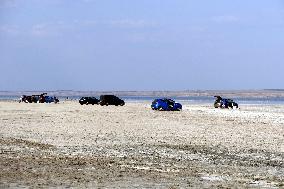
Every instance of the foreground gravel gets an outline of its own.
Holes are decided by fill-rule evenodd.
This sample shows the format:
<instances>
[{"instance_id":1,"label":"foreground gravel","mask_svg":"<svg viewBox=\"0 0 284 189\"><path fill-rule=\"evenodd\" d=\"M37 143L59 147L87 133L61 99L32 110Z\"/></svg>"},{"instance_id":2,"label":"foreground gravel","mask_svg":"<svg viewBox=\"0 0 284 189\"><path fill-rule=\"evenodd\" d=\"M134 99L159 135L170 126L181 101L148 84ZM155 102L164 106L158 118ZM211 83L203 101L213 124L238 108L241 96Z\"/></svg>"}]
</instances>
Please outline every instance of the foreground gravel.
<instances>
[{"instance_id":1,"label":"foreground gravel","mask_svg":"<svg viewBox=\"0 0 284 189\"><path fill-rule=\"evenodd\" d=\"M0 188L36 188L40 187L105 188L265 188L284 188L284 105L246 105L237 110L225 110L215 109L210 105L199 105L185 104L182 112L164 112L152 111L149 106L149 102L129 102L124 107L108 106L82 106L75 102L68 101L57 104L27 104L12 102L0 102L0 173Z\"/></svg>"}]
</instances>

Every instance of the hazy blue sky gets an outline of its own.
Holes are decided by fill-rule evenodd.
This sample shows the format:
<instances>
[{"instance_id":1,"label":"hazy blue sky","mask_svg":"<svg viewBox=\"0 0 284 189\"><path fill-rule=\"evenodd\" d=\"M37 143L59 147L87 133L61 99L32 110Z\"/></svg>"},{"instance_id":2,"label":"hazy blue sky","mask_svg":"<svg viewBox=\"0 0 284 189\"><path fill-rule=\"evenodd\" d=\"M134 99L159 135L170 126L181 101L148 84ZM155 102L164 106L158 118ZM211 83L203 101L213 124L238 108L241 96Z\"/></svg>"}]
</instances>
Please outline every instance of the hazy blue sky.
<instances>
[{"instance_id":1,"label":"hazy blue sky","mask_svg":"<svg viewBox=\"0 0 284 189\"><path fill-rule=\"evenodd\" d=\"M284 0L240 0L236 1L222 0L97 0L0 0L0 90L52 90L63 89L86 90L175 90L198 89L245 89L284 88Z\"/></svg>"}]
</instances>

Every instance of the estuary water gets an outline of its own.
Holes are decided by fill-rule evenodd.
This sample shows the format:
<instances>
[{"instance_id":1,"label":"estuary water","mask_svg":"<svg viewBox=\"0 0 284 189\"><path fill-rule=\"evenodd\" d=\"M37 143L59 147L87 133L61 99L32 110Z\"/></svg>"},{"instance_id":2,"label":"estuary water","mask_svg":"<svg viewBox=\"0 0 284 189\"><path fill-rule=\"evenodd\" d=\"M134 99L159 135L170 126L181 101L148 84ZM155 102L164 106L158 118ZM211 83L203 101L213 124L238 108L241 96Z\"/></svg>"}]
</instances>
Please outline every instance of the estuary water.
<instances>
[{"instance_id":1,"label":"estuary water","mask_svg":"<svg viewBox=\"0 0 284 189\"><path fill-rule=\"evenodd\" d=\"M240 104L248 104L271 105L275 105L279 104L280 105L284 105L284 97L235 97L231 99ZM199 96L177 97L174 96L170 97L166 97L172 99L178 102L189 104L203 104L214 103L215 98L214 97L204 96ZM154 96L121 96L119 97L127 102L142 102L144 101L151 102L155 99L160 98L165 98L161 96L152 97ZM20 96L0 96L0 100L5 101L18 101L20 98ZM60 101L69 100L78 100L82 97L80 96L60 96L58 97ZM100 97L95 97L98 98Z\"/></svg>"}]
</instances>

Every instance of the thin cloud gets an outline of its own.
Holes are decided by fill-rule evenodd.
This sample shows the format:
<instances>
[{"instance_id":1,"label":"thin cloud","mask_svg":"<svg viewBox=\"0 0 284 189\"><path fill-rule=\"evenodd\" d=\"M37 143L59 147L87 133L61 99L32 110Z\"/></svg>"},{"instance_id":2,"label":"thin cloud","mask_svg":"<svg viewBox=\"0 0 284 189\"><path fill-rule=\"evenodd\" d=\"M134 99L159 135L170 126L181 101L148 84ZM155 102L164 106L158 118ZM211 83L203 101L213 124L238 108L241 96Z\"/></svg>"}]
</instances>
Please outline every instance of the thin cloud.
<instances>
[{"instance_id":1,"label":"thin cloud","mask_svg":"<svg viewBox=\"0 0 284 189\"><path fill-rule=\"evenodd\" d=\"M14 25L8 25L10 26L6 25L3 25L5 26L0 26L0 33L5 34L11 35L15 36L20 34L20 31L18 26Z\"/></svg>"},{"instance_id":2,"label":"thin cloud","mask_svg":"<svg viewBox=\"0 0 284 189\"><path fill-rule=\"evenodd\" d=\"M114 20L109 22L110 25L114 27L129 28L142 28L155 27L158 25L154 22L142 20L133 20L127 19L123 19L121 20Z\"/></svg>"},{"instance_id":3,"label":"thin cloud","mask_svg":"<svg viewBox=\"0 0 284 189\"><path fill-rule=\"evenodd\" d=\"M56 36L60 35L60 34L64 28L64 23L59 21L55 23L45 23L37 24L33 25L30 31L30 33L32 36L39 37L49 37Z\"/></svg>"},{"instance_id":4,"label":"thin cloud","mask_svg":"<svg viewBox=\"0 0 284 189\"><path fill-rule=\"evenodd\" d=\"M86 3L90 3L95 1L97 0L82 0L82 2Z\"/></svg>"},{"instance_id":5,"label":"thin cloud","mask_svg":"<svg viewBox=\"0 0 284 189\"><path fill-rule=\"evenodd\" d=\"M49 33L47 27L47 25L45 24L39 24L35 25L32 27L31 34L35 36L47 36Z\"/></svg>"},{"instance_id":6,"label":"thin cloud","mask_svg":"<svg viewBox=\"0 0 284 189\"><path fill-rule=\"evenodd\" d=\"M64 24L65 23L58 21L60 22L48 23L43 23L35 24L31 26L25 27L21 27L17 25L4 25L0 26L0 34L8 36L15 36L13 37L20 36L25 36L44 37L48 37L57 36L66 28Z\"/></svg>"},{"instance_id":7,"label":"thin cloud","mask_svg":"<svg viewBox=\"0 0 284 189\"><path fill-rule=\"evenodd\" d=\"M73 24L79 25L82 26L97 26L99 25L101 27L105 26L105 27L124 28L130 28L128 29L135 28L145 28L156 27L159 25L156 23L151 21L141 20L124 19L118 20L104 20L106 21L100 20L81 20L75 19L74 21L73 19Z\"/></svg>"},{"instance_id":8,"label":"thin cloud","mask_svg":"<svg viewBox=\"0 0 284 189\"><path fill-rule=\"evenodd\" d=\"M100 21L94 20L74 20L74 24L78 25L76 24L78 24L86 26L92 26L100 24Z\"/></svg>"},{"instance_id":9,"label":"thin cloud","mask_svg":"<svg viewBox=\"0 0 284 189\"><path fill-rule=\"evenodd\" d=\"M240 20L238 17L230 15L226 15L222 16L216 16L211 19L213 22L220 23L232 23L239 22Z\"/></svg>"},{"instance_id":10,"label":"thin cloud","mask_svg":"<svg viewBox=\"0 0 284 189\"><path fill-rule=\"evenodd\" d=\"M11 26L0 26L0 33L5 34L14 35L14 36L18 35L38 37L54 37L62 35L63 33L75 31L80 31L81 29L85 29L89 28L90 29L96 27L109 27L125 29L136 29L153 28L159 25L153 22L142 20L129 20L131 19L115 20L102 21L96 20L80 20L76 19L71 22L65 22L61 21L42 23L37 23L21 29L17 26L9 25ZM143 36L138 35L134 37L134 41L139 41L143 40Z\"/></svg>"}]
</instances>

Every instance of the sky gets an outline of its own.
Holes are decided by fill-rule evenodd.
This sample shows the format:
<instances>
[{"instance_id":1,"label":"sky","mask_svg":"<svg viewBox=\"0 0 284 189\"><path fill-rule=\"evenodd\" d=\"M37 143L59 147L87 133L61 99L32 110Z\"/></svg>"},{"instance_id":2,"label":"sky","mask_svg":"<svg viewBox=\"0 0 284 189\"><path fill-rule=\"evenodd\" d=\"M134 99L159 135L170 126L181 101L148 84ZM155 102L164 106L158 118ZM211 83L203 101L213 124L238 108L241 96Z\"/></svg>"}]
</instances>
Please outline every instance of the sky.
<instances>
[{"instance_id":1,"label":"sky","mask_svg":"<svg viewBox=\"0 0 284 189\"><path fill-rule=\"evenodd\" d=\"M0 0L0 91L27 90L79 90L90 91L179 90L225 90L258 89L284 89L284 0L240 0L236 1L220 0L109 0Z\"/></svg>"}]
</instances>

